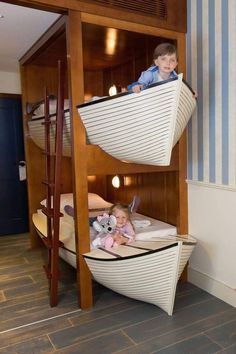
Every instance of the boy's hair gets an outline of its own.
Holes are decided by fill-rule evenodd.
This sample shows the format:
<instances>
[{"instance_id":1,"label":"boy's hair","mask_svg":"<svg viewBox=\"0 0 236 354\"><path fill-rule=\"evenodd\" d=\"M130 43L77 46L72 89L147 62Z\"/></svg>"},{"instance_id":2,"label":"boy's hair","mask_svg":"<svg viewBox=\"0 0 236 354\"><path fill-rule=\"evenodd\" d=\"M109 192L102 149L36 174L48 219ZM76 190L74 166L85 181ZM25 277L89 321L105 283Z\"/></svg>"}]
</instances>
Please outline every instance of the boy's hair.
<instances>
[{"instance_id":1,"label":"boy's hair","mask_svg":"<svg viewBox=\"0 0 236 354\"><path fill-rule=\"evenodd\" d=\"M127 218L130 222L130 210L128 205L119 203L115 203L117 204L113 204L110 208L109 214L113 214L113 213L115 209L122 210L127 216Z\"/></svg>"},{"instance_id":2,"label":"boy's hair","mask_svg":"<svg viewBox=\"0 0 236 354\"><path fill-rule=\"evenodd\" d=\"M174 45L170 43L160 43L155 49L153 54L153 58L154 60L158 58L160 56L166 55L167 54L171 55L172 54L176 54L176 58L178 59L177 49L176 49L175 45Z\"/></svg>"}]
</instances>

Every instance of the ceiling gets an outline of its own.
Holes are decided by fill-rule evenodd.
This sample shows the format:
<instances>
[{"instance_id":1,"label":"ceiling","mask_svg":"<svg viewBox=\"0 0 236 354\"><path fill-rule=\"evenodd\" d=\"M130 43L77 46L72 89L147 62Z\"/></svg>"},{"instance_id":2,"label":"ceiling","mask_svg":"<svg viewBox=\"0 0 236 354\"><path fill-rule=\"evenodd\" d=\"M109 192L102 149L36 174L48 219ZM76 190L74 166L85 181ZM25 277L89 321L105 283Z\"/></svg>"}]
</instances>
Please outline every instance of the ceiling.
<instances>
[{"instance_id":1,"label":"ceiling","mask_svg":"<svg viewBox=\"0 0 236 354\"><path fill-rule=\"evenodd\" d=\"M0 15L5 17L0 18L0 71L15 72L19 72L19 66L18 61L32 45L55 21L60 15L55 13L52 13L6 3L0 2Z\"/></svg>"},{"instance_id":2,"label":"ceiling","mask_svg":"<svg viewBox=\"0 0 236 354\"><path fill-rule=\"evenodd\" d=\"M85 23L82 24L82 35L84 68L88 70L102 70L106 68L122 65L136 58L142 57L145 48L152 58L153 50L160 39L154 36L149 36L144 34L132 32ZM0 1L0 15L4 16L0 20L0 71L13 72L19 72L19 60L27 51L56 20L60 14L14 5ZM34 60L34 65L44 65L53 66L57 65L58 59L66 60L66 40L65 33L63 33L49 45L47 49L40 53Z\"/></svg>"}]
</instances>

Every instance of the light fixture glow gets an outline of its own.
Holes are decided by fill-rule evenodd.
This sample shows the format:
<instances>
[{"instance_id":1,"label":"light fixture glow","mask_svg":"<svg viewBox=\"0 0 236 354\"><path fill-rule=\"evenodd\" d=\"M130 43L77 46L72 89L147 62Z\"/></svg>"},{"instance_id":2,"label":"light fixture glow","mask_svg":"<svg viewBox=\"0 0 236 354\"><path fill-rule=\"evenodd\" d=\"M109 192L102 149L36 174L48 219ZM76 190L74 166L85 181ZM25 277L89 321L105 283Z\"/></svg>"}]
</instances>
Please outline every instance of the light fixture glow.
<instances>
[{"instance_id":1,"label":"light fixture glow","mask_svg":"<svg viewBox=\"0 0 236 354\"><path fill-rule=\"evenodd\" d=\"M118 175L117 175L113 177L112 180L112 184L114 188L119 188L120 186L120 179Z\"/></svg>"},{"instance_id":2,"label":"light fixture glow","mask_svg":"<svg viewBox=\"0 0 236 354\"><path fill-rule=\"evenodd\" d=\"M85 93L84 97L84 101L86 102L91 100L92 98L92 94L88 93Z\"/></svg>"},{"instance_id":3,"label":"light fixture glow","mask_svg":"<svg viewBox=\"0 0 236 354\"><path fill-rule=\"evenodd\" d=\"M109 89L109 95L112 96L117 94L117 87L114 85L112 85Z\"/></svg>"},{"instance_id":4,"label":"light fixture glow","mask_svg":"<svg viewBox=\"0 0 236 354\"><path fill-rule=\"evenodd\" d=\"M96 175L89 175L91 176L87 176L88 183L89 182L95 182L96 180Z\"/></svg>"},{"instance_id":5,"label":"light fixture glow","mask_svg":"<svg viewBox=\"0 0 236 354\"><path fill-rule=\"evenodd\" d=\"M117 29L112 28L108 28L106 34L106 44L105 53L108 55L114 55L116 47L117 41L118 33Z\"/></svg>"},{"instance_id":6,"label":"light fixture glow","mask_svg":"<svg viewBox=\"0 0 236 354\"><path fill-rule=\"evenodd\" d=\"M125 176L124 179L124 185L127 186L131 186L132 184L132 178L129 176Z\"/></svg>"}]
</instances>

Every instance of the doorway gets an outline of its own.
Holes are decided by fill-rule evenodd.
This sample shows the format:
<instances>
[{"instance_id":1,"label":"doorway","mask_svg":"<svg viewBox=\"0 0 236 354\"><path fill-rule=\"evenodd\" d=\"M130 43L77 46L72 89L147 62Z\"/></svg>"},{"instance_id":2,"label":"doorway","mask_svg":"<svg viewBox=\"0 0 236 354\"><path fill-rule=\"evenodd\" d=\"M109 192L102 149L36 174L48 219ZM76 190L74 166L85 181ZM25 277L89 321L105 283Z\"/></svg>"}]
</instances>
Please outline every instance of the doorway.
<instances>
[{"instance_id":1,"label":"doorway","mask_svg":"<svg viewBox=\"0 0 236 354\"><path fill-rule=\"evenodd\" d=\"M26 172L23 137L22 115L21 98L17 95L9 96L0 97L0 236L10 234L14 234L23 233L28 231L28 214L27 195Z\"/></svg>"}]
</instances>

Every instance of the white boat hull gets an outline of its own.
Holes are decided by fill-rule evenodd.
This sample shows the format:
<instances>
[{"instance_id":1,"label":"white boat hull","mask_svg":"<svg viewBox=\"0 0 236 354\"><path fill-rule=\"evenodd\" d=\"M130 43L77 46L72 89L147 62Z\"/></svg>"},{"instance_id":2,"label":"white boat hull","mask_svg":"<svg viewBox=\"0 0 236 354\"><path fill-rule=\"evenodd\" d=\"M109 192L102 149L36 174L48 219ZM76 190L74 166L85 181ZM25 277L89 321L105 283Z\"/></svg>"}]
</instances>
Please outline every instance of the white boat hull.
<instances>
[{"instance_id":1,"label":"white boat hull","mask_svg":"<svg viewBox=\"0 0 236 354\"><path fill-rule=\"evenodd\" d=\"M196 106L196 100L193 96L193 92L189 88L182 80L182 73L177 78L158 83L151 87L138 93L125 93L100 100L77 106L80 115L86 129L88 139L91 144L99 145L105 152L122 161L142 164L155 165L169 165L170 163L172 148L180 138Z\"/></svg>"},{"instance_id":2,"label":"white boat hull","mask_svg":"<svg viewBox=\"0 0 236 354\"><path fill-rule=\"evenodd\" d=\"M29 135L37 146L41 148L43 150L45 150L45 125L43 124L44 120L44 117L40 117L38 118L34 118L28 122ZM69 110L65 110L64 113L63 139L63 143L62 141L63 147L63 156L71 156L71 142L70 119L70 114ZM53 124L50 127L50 138L51 152L55 151L55 140L56 126L57 125ZM55 114L51 116L51 121L56 121L56 116Z\"/></svg>"},{"instance_id":3,"label":"white boat hull","mask_svg":"<svg viewBox=\"0 0 236 354\"><path fill-rule=\"evenodd\" d=\"M182 79L182 74L179 74L177 79L172 79L159 83L139 93L124 93L114 96L101 99L77 106L78 111L86 129L88 143L100 146L105 152L118 159L127 162L143 164L164 166L170 164L171 154L173 146L178 142L196 106L196 100L193 96L192 92ZM44 117L31 119L28 123L29 135L33 140L41 149L45 149ZM71 156L71 150L70 111L66 110L64 114L65 118L63 132L63 156ZM54 150L55 134L55 125L51 125L50 132L51 149ZM57 116L53 115L50 120L55 120Z\"/></svg>"},{"instance_id":4,"label":"white boat hull","mask_svg":"<svg viewBox=\"0 0 236 354\"><path fill-rule=\"evenodd\" d=\"M195 241L191 238L190 242L177 237L175 241L166 241L162 240L153 242L140 242L138 241L131 244L138 248L123 246L112 249L112 252L119 255L123 253L127 255L118 257L108 254L102 250L96 250L84 255L87 264L95 280L105 286L125 296L153 304L158 306L170 315L172 315L176 290L177 282L195 246Z\"/></svg>"}]
</instances>

